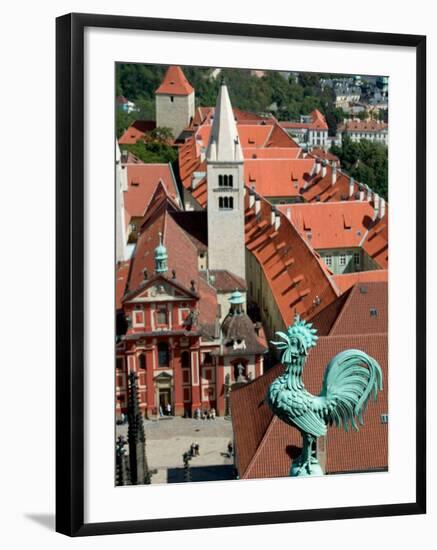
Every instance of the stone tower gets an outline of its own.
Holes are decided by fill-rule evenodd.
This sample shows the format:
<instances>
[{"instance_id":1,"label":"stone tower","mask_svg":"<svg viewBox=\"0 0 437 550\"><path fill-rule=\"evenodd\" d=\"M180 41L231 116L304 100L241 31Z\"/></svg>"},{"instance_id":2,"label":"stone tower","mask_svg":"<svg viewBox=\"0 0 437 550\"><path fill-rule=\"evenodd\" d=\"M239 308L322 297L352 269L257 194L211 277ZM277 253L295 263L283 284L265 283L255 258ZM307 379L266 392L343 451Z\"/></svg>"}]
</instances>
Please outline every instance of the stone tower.
<instances>
[{"instance_id":1,"label":"stone tower","mask_svg":"<svg viewBox=\"0 0 437 550\"><path fill-rule=\"evenodd\" d=\"M169 66L166 73L163 81L155 92L156 112L156 123L157 127L166 127L171 129L175 140L185 127L189 125L194 116L195 106L195 95L194 90L186 78L182 70L179 66Z\"/></svg>"},{"instance_id":2,"label":"stone tower","mask_svg":"<svg viewBox=\"0 0 437 550\"><path fill-rule=\"evenodd\" d=\"M222 79L215 110L210 139L207 152L208 234L208 269L223 269L228 270L245 279L244 204L244 173L243 156L236 124L226 84Z\"/></svg>"}]
</instances>

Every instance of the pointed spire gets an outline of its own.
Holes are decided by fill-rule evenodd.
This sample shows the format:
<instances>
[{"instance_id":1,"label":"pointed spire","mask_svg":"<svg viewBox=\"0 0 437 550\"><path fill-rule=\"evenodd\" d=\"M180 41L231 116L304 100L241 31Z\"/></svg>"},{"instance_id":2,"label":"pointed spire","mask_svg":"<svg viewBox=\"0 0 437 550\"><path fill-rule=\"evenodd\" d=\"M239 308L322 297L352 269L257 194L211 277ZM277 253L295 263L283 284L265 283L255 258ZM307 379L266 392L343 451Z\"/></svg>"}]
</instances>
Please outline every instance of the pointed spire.
<instances>
[{"instance_id":1,"label":"pointed spire","mask_svg":"<svg viewBox=\"0 0 437 550\"><path fill-rule=\"evenodd\" d=\"M169 66L167 70L163 80L160 86L156 89L155 94L180 95L185 96L191 94L194 90L193 88L186 78L180 66Z\"/></svg>"},{"instance_id":2,"label":"pointed spire","mask_svg":"<svg viewBox=\"0 0 437 550\"><path fill-rule=\"evenodd\" d=\"M212 161L243 161L243 156L235 119L226 84L222 76L220 88L214 113L214 117L209 145L207 155L207 160Z\"/></svg>"},{"instance_id":3,"label":"pointed spire","mask_svg":"<svg viewBox=\"0 0 437 550\"><path fill-rule=\"evenodd\" d=\"M163 243L162 238L162 232L159 232L159 245L155 249L155 273L166 273L168 268L167 263L168 257L167 250Z\"/></svg>"}]
</instances>

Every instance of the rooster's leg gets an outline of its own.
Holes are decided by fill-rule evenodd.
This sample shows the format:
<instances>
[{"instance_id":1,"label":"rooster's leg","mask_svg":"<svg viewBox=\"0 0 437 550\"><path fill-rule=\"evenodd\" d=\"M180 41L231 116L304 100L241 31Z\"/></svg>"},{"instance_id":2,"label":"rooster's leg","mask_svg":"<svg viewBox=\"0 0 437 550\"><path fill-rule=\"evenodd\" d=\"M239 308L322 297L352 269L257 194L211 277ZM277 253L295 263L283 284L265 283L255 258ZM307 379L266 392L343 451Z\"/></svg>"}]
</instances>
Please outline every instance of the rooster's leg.
<instances>
[{"instance_id":1,"label":"rooster's leg","mask_svg":"<svg viewBox=\"0 0 437 550\"><path fill-rule=\"evenodd\" d=\"M303 447L302 452L299 458L298 458L300 465L298 472L298 476L304 467L309 474L311 474L311 466L314 462L313 453L313 445L315 438L310 434L306 433L302 433L303 441Z\"/></svg>"}]
</instances>

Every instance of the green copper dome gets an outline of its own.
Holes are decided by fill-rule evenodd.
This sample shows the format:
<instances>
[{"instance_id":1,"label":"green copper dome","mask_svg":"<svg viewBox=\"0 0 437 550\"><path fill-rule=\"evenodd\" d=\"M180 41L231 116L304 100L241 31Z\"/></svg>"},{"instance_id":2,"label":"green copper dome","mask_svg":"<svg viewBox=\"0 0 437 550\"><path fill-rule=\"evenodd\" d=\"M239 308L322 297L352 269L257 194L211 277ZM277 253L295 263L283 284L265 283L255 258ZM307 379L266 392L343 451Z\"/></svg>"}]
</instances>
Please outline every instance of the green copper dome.
<instances>
[{"instance_id":1,"label":"green copper dome","mask_svg":"<svg viewBox=\"0 0 437 550\"><path fill-rule=\"evenodd\" d=\"M243 294L237 290L235 290L232 294L230 298L229 297L229 302L232 304L244 304L244 302L245 302Z\"/></svg>"},{"instance_id":2,"label":"green copper dome","mask_svg":"<svg viewBox=\"0 0 437 550\"><path fill-rule=\"evenodd\" d=\"M167 263L168 257L167 250L162 241L162 234L160 231L159 236L159 240L160 240L159 244L155 249L155 269L156 273L164 273L168 270Z\"/></svg>"}]
</instances>

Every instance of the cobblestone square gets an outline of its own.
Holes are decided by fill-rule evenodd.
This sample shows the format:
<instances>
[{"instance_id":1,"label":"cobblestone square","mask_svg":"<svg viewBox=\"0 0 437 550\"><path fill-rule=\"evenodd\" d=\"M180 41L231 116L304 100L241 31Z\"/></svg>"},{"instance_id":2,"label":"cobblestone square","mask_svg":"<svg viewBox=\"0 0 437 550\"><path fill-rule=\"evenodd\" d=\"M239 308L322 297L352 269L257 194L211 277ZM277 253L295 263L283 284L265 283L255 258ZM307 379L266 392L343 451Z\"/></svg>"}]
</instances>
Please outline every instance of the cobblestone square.
<instances>
[{"instance_id":1,"label":"cobblestone square","mask_svg":"<svg viewBox=\"0 0 437 550\"><path fill-rule=\"evenodd\" d=\"M156 421L144 420L146 439L146 454L149 468L158 472L152 476L152 484L180 482L184 481L184 466L182 457L183 453L189 450L192 443L196 441L199 445L199 455L192 458L190 462L190 468L192 481L207 481L229 479L234 479L233 458L229 458L227 454L227 444L233 440L232 422L219 417L213 420L202 420L186 419L178 417L164 417ZM128 424L116 426L116 435L123 435L127 437Z\"/></svg>"}]
</instances>

